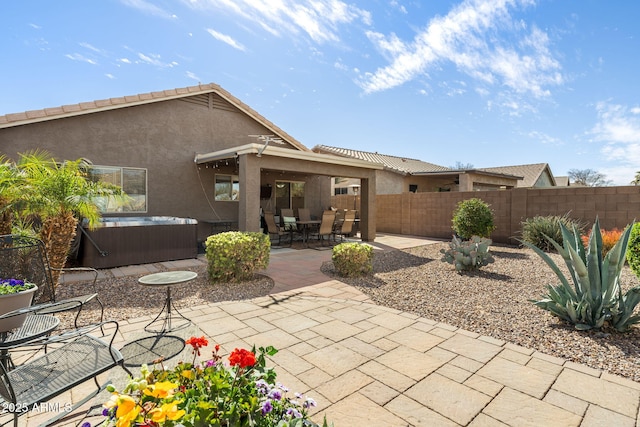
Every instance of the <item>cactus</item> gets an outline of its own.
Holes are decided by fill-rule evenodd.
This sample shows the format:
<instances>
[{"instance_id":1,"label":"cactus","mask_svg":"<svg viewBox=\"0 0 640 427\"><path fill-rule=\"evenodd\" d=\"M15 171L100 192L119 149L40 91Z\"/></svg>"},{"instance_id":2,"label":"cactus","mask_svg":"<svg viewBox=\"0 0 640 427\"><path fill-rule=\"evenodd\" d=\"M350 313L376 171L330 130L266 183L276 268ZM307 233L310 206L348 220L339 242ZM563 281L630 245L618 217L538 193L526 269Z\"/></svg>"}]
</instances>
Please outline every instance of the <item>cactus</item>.
<instances>
[{"instance_id":1,"label":"cactus","mask_svg":"<svg viewBox=\"0 0 640 427\"><path fill-rule=\"evenodd\" d=\"M443 256L441 261L453 264L458 272L471 270L475 270L494 262L494 259L489 252L489 248L492 243L490 239L477 236L472 236L470 240L464 241L454 235L452 240L449 244L449 250L441 249Z\"/></svg>"}]
</instances>

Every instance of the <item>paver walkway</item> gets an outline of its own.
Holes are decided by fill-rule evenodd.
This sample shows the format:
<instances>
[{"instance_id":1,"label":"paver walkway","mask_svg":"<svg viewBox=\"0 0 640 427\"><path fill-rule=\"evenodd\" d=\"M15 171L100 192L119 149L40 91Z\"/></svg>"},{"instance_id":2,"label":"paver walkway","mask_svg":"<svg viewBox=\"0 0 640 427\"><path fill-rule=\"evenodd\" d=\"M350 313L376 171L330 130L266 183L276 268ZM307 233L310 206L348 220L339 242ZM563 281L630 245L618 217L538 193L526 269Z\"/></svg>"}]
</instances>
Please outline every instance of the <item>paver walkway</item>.
<instances>
[{"instance_id":1,"label":"paver walkway","mask_svg":"<svg viewBox=\"0 0 640 427\"><path fill-rule=\"evenodd\" d=\"M219 343L227 353L234 348L272 345L280 350L271 361L276 364L279 380L292 389L315 398L319 408L313 419L320 422L325 414L336 427L349 426L638 426L640 383L635 382L531 350L396 310L372 304L364 294L338 280L330 280L320 272L320 265L331 258L331 251L281 249L272 251L271 262L266 272L276 283L271 295L247 301L215 303L180 310L214 343ZM408 247L429 243L426 239L387 235L381 235L374 244L377 250ZM145 318L122 322L120 344L127 342L149 319ZM157 269L153 266L138 266L112 270L114 274L136 274ZM163 264L171 268L186 268L202 261L188 260ZM29 415L29 427L42 419L42 414ZM75 395L62 398L73 399Z\"/></svg>"}]
</instances>

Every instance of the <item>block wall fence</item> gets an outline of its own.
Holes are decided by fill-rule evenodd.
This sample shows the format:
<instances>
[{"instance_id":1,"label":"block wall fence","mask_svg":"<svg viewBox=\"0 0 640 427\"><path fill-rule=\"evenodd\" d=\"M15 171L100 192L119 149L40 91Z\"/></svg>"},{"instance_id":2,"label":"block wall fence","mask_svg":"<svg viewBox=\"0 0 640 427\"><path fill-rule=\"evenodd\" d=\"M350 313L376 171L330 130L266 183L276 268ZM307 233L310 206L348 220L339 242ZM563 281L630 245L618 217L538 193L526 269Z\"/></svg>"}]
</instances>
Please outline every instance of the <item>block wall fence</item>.
<instances>
[{"instance_id":1,"label":"block wall fence","mask_svg":"<svg viewBox=\"0 0 640 427\"><path fill-rule=\"evenodd\" d=\"M640 220L640 186L620 186L616 187L572 187L533 189L525 188L500 191L421 193L407 193L391 195L377 195L376 200L376 232L450 239L452 235L451 219L458 202L471 198L479 198L489 204L494 213L494 220L496 227L491 237L494 242L514 244L520 233L521 223L524 219L536 216L557 215L568 214L572 218L579 219L591 226L597 216L603 229L617 228L622 229L635 220ZM347 209L354 209L354 196L346 195L332 196L332 206Z\"/></svg>"}]
</instances>

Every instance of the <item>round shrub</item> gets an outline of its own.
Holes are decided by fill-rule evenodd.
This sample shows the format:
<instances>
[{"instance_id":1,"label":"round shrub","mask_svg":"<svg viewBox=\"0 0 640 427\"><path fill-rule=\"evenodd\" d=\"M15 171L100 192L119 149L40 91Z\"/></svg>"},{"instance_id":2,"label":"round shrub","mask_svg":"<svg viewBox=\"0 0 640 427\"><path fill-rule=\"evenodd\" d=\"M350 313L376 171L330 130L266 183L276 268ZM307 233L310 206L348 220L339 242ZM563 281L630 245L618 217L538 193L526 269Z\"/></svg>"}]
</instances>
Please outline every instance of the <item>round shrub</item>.
<instances>
[{"instance_id":1,"label":"round shrub","mask_svg":"<svg viewBox=\"0 0 640 427\"><path fill-rule=\"evenodd\" d=\"M339 244L333 247L332 254L332 260L339 275L346 277L355 277L371 273L373 269L372 263L373 255L373 248L369 245L349 242Z\"/></svg>"},{"instance_id":2,"label":"round shrub","mask_svg":"<svg viewBox=\"0 0 640 427\"><path fill-rule=\"evenodd\" d=\"M626 255L627 262L628 262L631 269L636 276L640 278L640 223L635 223L631 231L628 244Z\"/></svg>"},{"instance_id":3,"label":"round shrub","mask_svg":"<svg viewBox=\"0 0 640 427\"><path fill-rule=\"evenodd\" d=\"M585 225L578 220L572 219L566 214L562 216L553 215L545 216L536 216L532 218L528 218L521 222L521 232L522 236L521 240L530 244L546 252L554 252L556 248L545 238L545 234L561 246L563 245L563 238L560 226L562 222L569 230L573 231L574 226L581 233Z\"/></svg>"},{"instance_id":4,"label":"round shrub","mask_svg":"<svg viewBox=\"0 0 640 427\"><path fill-rule=\"evenodd\" d=\"M206 241L206 255L208 262L208 274L211 282L239 282L252 279L256 271L267 268L269 263L270 243L268 235L255 232L238 232L232 231L209 236Z\"/></svg>"},{"instance_id":5,"label":"round shrub","mask_svg":"<svg viewBox=\"0 0 640 427\"><path fill-rule=\"evenodd\" d=\"M473 198L459 202L453 214L452 224L452 228L458 236L465 240L469 239L473 236L485 237L489 237L491 233L495 228L493 217L493 213L489 207L489 205L482 200L477 198Z\"/></svg>"}]
</instances>

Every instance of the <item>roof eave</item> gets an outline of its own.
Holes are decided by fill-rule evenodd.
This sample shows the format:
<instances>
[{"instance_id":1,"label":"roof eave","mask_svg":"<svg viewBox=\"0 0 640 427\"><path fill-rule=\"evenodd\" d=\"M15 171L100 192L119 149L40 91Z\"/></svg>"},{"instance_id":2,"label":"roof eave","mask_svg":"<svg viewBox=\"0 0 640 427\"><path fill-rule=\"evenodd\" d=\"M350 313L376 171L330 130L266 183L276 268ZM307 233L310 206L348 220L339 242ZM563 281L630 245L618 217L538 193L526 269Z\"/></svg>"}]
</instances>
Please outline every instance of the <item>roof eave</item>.
<instances>
[{"instance_id":1,"label":"roof eave","mask_svg":"<svg viewBox=\"0 0 640 427\"><path fill-rule=\"evenodd\" d=\"M327 155L308 151L301 151L277 147L265 146L261 144L253 143L213 152L195 155L194 162L200 164L212 162L217 160L226 159L248 154L263 155L299 160L303 160L315 162L377 170L383 169L383 165L362 160L345 158L331 155Z\"/></svg>"}]
</instances>

